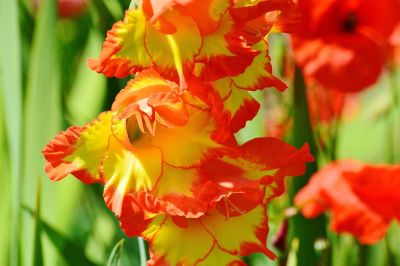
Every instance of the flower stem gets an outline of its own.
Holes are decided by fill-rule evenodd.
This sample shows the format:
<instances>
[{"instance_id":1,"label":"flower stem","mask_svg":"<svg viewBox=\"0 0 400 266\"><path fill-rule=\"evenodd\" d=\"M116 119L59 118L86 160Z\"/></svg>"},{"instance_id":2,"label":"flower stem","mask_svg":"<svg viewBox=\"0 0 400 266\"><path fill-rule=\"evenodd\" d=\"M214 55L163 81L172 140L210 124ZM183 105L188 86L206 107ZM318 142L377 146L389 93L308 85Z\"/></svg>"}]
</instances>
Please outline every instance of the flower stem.
<instances>
[{"instance_id":1,"label":"flower stem","mask_svg":"<svg viewBox=\"0 0 400 266\"><path fill-rule=\"evenodd\" d=\"M317 265L319 260L319 256L317 251L314 246L317 239L326 238L325 216L321 216L315 219L305 219L300 213L290 218L290 241L297 238L299 239L299 248L297 254L297 258L298 266L302 266ZM297 147L301 147L304 143L308 143L311 152L315 157L317 151L310 122L309 114L306 95L306 87L302 73L300 69L296 68L295 72L293 106L293 134L290 142ZM292 179L290 190L289 190L292 203L295 195L302 187L306 185L311 175L317 171L317 163L314 161L308 165L305 175Z\"/></svg>"},{"instance_id":2,"label":"flower stem","mask_svg":"<svg viewBox=\"0 0 400 266\"><path fill-rule=\"evenodd\" d=\"M140 266L146 266L147 259L146 250L145 244L143 238L139 237L137 237L139 249L140 261Z\"/></svg>"},{"instance_id":3,"label":"flower stem","mask_svg":"<svg viewBox=\"0 0 400 266\"><path fill-rule=\"evenodd\" d=\"M389 163L393 163L397 162L398 158L398 153L397 155L398 150L396 148L397 144L398 127L397 129L398 116L397 109L399 105L399 99L397 83L397 69L393 66L392 66L389 74L390 76L392 101L391 106L388 112L387 120L388 130L389 135L388 138L389 159Z\"/></svg>"}]
</instances>

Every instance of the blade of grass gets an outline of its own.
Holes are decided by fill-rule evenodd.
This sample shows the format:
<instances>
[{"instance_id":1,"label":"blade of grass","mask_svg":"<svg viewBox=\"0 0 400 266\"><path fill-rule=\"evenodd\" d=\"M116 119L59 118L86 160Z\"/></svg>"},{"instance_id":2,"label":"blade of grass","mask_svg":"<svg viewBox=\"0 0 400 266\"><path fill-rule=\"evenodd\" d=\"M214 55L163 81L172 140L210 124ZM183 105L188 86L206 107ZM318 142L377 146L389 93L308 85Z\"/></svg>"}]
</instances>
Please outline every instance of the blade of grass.
<instances>
[{"instance_id":1,"label":"blade of grass","mask_svg":"<svg viewBox=\"0 0 400 266\"><path fill-rule=\"evenodd\" d=\"M41 226L40 219L41 191L41 179L39 175L37 179L36 198L36 204L35 217L34 248L34 254L33 265L36 266L40 266L44 265L43 260L42 244L41 237Z\"/></svg>"},{"instance_id":2,"label":"blade of grass","mask_svg":"<svg viewBox=\"0 0 400 266\"><path fill-rule=\"evenodd\" d=\"M71 124L81 124L86 123L95 118L101 110L103 106L106 90L106 79L104 76L94 72L87 67L86 60L82 60L78 68L77 74L71 91L67 101L67 106L68 112L71 116ZM88 39L82 58L88 58L93 57L100 53L101 44L103 39L96 31L92 31Z\"/></svg>"},{"instance_id":3,"label":"blade of grass","mask_svg":"<svg viewBox=\"0 0 400 266\"><path fill-rule=\"evenodd\" d=\"M326 238L325 217L321 216L315 219L305 219L301 214L297 214L290 219L290 239L294 239L298 238L299 244L297 255L297 262L299 266L317 265L319 260L317 252L314 246L317 239L322 238ZM311 152L316 158L317 151L310 122L309 114L306 96L306 86L300 69L296 68L295 72L294 91L293 126L293 133L291 141L293 145L299 148L305 143L308 143ZM291 186L289 191L291 200L302 187L306 185L311 175L317 171L317 163L314 161L308 165L305 175L303 176L292 179Z\"/></svg>"},{"instance_id":4,"label":"blade of grass","mask_svg":"<svg viewBox=\"0 0 400 266\"><path fill-rule=\"evenodd\" d=\"M31 188L35 187L35 177L38 176L44 177L44 161L41 151L46 143L51 139L60 128L61 121L60 116L60 102L59 75L57 60L57 44L56 33L57 21L56 0L42 0L36 19L32 45L29 63L29 70L27 83L25 111L24 132L24 181L23 202L28 204L32 209L35 201L35 191ZM42 213L42 217L48 220L55 215L56 207L60 208L54 199L56 196L54 189L49 187L49 182L43 182L43 196L42 200L43 204L43 209L47 212ZM23 256L26 261L33 261L33 246L34 240L33 231L34 225L32 220L28 217L24 217L24 224L23 228L24 238ZM46 251L44 260L51 265L56 262L50 261L51 256L55 257L55 252L47 248L46 242L43 242Z\"/></svg>"},{"instance_id":5,"label":"blade of grass","mask_svg":"<svg viewBox=\"0 0 400 266\"><path fill-rule=\"evenodd\" d=\"M123 251L124 245L124 239L121 239L113 248L107 263L107 266L119 266L121 262L121 256Z\"/></svg>"},{"instance_id":6,"label":"blade of grass","mask_svg":"<svg viewBox=\"0 0 400 266\"><path fill-rule=\"evenodd\" d=\"M21 50L19 25L18 16L18 1L0 1L0 32L2 33L0 37L0 70L2 74L2 85L0 86L3 90L3 96L8 144L10 153L12 188L12 200L11 231L12 233L10 247L10 265L20 265L19 252L20 218L21 184L21 148L22 124L22 91L21 80L22 76L21 69L21 59L20 54Z\"/></svg>"},{"instance_id":7,"label":"blade of grass","mask_svg":"<svg viewBox=\"0 0 400 266\"><path fill-rule=\"evenodd\" d=\"M0 187L3 190L0 194L0 224L2 225L0 228L0 235L2 236L0 239L0 247L4 247L0 254L0 265L6 265L9 263L10 237L11 220L9 216L11 212L11 183L9 178L1 178L10 176L9 163L9 154L7 149L5 123L3 105L0 105ZM0 89L0 102L4 101L3 100L2 94ZM0 77L1 80L1 74Z\"/></svg>"},{"instance_id":8,"label":"blade of grass","mask_svg":"<svg viewBox=\"0 0 400 266\"><path fill-rule=\"evenodd\" d=\"M60 233L47 223L41 219L39 219L39 223L43 233L46 235L66 261L70 265L84 265L86 266L97 265L87 258L84 251L84 247L81 246L66 237ZM28 212L31 216L35 216L35 212L29 207L24 205L23 209Z\"/></svg>"}]
</instances>

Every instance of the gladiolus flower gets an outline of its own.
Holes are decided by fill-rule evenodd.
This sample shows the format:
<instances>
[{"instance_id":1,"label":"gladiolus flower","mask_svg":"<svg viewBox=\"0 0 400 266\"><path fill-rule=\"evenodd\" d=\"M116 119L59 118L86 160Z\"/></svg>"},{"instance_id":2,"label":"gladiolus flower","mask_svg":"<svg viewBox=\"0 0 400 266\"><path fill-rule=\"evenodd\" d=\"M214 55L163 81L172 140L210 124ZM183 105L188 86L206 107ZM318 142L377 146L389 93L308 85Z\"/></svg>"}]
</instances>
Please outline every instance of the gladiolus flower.
<instances>
[{"instance_id":1,"label":"gladiolus flower","mask_svg":"<svg viewBox=\"0 0 400 266\"><path fill-rule=\"evenodd\" d=\"M400 18L400 3L396 0L385 0L381 1L365 0L346 1L336 0L319 1L315 0L299 0L299 6L304 15L304 20L300 29L294 37L293 42L297 64L302 68L305 75L308 79L318 82L324 87L340 90L346 92L354 92L359 91L375 83L389 56L389 38Z\"/></svg>"},{"instance_id":2,"label":"gladiolus flower","mask_svg":"<svg viewBox=\"0 0 400 266\"><path fill-rule=\"evenodd\" d=\"M99 59L89 61L90 67L95 70L108 76L124 77L150 67L154 67L164 76L179 83L182 88L187 88L187 77L194 74L204 81L212 81L229 76L233 77L246 72L246 76L238 77L239 87L245 87L250 89L263 88L267 85L276 86L280 89L286 87L283 83L275 81L271 73L269 58L266 54L266 46L258 43L264 40L266 32L254 35L251 43L246 40L246 26L253 20L264 15L268 12L285 8L287 1L261 1L245 7L237 7L229 0L218 0L196 1L191 0L173 1L154 1L146 0L136 9L127 11L124 20L117 22L107 34ZM259 60L254 58L260 54ZM254 68L259 70L254 74Z\"/></svg>"},{"instance_id":3,"label":"gladiolus flower","mask_svg":"<svg viewBox=\"0 0 400 266\"><path fill-rule=\"evenodd\" d=\"M398 165L391 166L385 165L369 165L354 161L346 160L333 163L325 167L314 175L308 185L301 190L295 197L295 204L300 207L303 215L308 218L313 218L328 210L332 211L331 229L336 232L341 233L347 232L353 235L362 243L367 244L371 244L375 243L384 237L392 220L394 219L399 220L400 214L398 207L400 200L399 194L397 192L400 187L400 178L399 180L400 168Z\"/></svg>"},{"instance_id":4,"label":"gladiolus flower","mask_svg":"<svg viewBox=\"0 0 400 266\"><path fill-rule=\"evenodd\" d=\"M245 1L215 0L198 1L190 0L142 0L137 8L126 12L124 20L116 23L108 33L99 59L88 61L91 68L108 76L125 77L131 74L136 75L117 96L110 111L102 113L97 119L82 127L72 127L56 136L42 151L46 161L46 171L51 180L60 180L70 173L86 183L98 182L104 185L104 201L120 221L121 227L128 236L140 236L149 241L151 256L148 265L244 265L241 257L256 252L261 252L273 259L273 253L265 246L268 232L267 204L284 192L284 177L300 175L305 171L305 164L313 160L307 145L297 149L275 138L258 138L239 145L233 135L258 113L259 105L249 92L271 86L281 90L286 88L285 84L273 76L265 36L273 26L284 19L277 12L274 21L266 14L285 8L290 1L285 0ZM197 242L196 248L188 246L186 242ZM259 20L266 22L265 28Z\"/></svg>"},{"instance_id":5,"label":"gladiolus flower","mask_svg":"<svg viewBox=\"0 0 400 266\"><path fill-rule=\"evenodd\" d=\"M105 112L92 122L82 127L72 127L57 136L42 150L47 162L46 171L52 180L60 180L70 173L86 183L98 182L104 184L104 201L120 220L122 228L128 236L141 236L149 241L152 257L149 263L157 265L196 264L243 263L239 258L254 252L262 252L270 257L274 256L265 246L268 231L266 209L269 201L284 192L284 177L300 175L305 171L305 163L313 160L307 146L297 149L277 139L271 138L254 139L240 146L236 144L233 134L222 143L213 140L213 135L218 129L218 121L209 102L203 101L188 91L182 92L177 84L164 78L151 68L140 73L117 95L111 111ZM199 248L193 249L187 246L186 241L195 238ZM188 86L201 86L190 82Z\"/></svg>"}]
</instances>

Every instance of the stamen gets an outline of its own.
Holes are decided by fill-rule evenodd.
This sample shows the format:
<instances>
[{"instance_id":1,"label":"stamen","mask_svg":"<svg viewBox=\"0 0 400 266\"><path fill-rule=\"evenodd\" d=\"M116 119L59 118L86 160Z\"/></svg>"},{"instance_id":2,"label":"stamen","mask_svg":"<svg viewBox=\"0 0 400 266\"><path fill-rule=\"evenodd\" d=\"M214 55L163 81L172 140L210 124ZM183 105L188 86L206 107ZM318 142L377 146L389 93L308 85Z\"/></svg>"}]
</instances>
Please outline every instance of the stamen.
<instances>
[{"instance_id":1,"label":"stamen","mask_svg":"<svg viewBox=\"0 0 400 266\"><path fill-rule=\"evenodd\" d=\"M245 212L243 211L231 201L228 199L230 198L224 197L224 201L226 210L226 221L230 216L230 208L231 208L241 215L245 214Z\"/></svg>"}]
</instances>

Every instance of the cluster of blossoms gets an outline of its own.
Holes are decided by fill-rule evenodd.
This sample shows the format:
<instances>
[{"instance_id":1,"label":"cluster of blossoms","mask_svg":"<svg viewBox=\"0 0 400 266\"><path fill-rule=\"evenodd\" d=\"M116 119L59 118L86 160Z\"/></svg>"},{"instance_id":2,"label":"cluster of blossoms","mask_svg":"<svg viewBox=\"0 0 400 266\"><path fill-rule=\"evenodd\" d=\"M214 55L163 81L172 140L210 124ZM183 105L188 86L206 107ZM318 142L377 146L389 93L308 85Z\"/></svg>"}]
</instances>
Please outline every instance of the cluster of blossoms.
<instances>
[{"instance_id":1,"label":"cluster of blossoms","mask_svg":"<svg viewBox=\"0 0 400 266\"><path fill-rule=\"evenodd\" d=\"M46 172L52 180L61 180L70 173L86 184L98 182L105 185L104 200L109 209L114 212L127 236L140 236L149 242L151 257L149 265L212 265L245 264L240 258L255 252L261 252L272 258L273 254L266 246L268 227L266 208L270 200L283 193L283 177L301 175L304 171L306 162L313 160L307 146L297 149L275 138L258 138L239 145L234 134L258 113L259 105L249 92L271 86L283 91L286 85L272 75L266 35L273 27L290 28L293 21L282 16L286 8L293 9L293 3L286 0L247 1L243 0L142 0L137 8L126 11L124 19L116 23L108 33L99 58L88 60L92 69L109 77L122 78L135 75L116 97L111 109L85 126L74 126L56 136L42 151L46 160ZM196 243L194 248L186 243Z\"/></svg>"}]
</instances>

